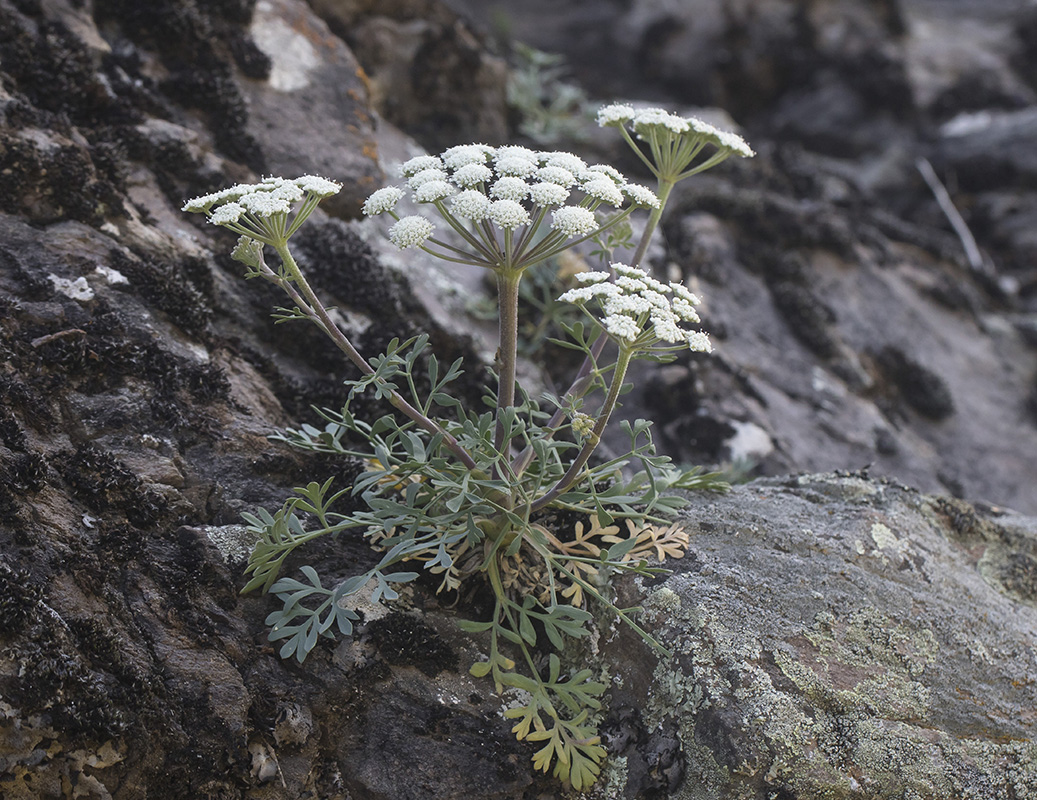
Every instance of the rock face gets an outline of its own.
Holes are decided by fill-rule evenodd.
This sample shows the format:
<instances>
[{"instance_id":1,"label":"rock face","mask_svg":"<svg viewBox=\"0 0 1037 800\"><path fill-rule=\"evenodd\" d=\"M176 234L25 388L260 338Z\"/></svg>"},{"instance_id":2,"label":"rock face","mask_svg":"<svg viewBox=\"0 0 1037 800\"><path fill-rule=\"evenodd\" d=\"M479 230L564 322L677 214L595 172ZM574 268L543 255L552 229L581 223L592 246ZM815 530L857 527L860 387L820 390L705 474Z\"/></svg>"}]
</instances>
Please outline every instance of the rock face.
<instances>
[{"instance_id":1,"label":"rock face","mask_svg":"<svg viewBox=\"0 0 1037 800\"><path fill-rule=\"evenodd\" d=\"M665 581L636 589L644 597L645 623L674 653L672 661L636 660L637 645L624 633L604 647L623 683L611 696L614 717L624 708L641 711L620 723L627 774L645 789L659 785L681 798L790 797L1028 798L1037 790L1037 720L1033 705L1037 668L1037 531L1033 518L982 519L969 505L859 476L829 474L760 480L720 498L696 499L688 512L689 552ZM661 729L683 744L682 755L671 754L669 773L649 763ZM684 782L663 779L684 773Z\"/></svg>"},{"instance_id":2,"label":"rock face","mask_svg":"<svg viewBox=\"0 0 1037 800\"><path fill-rule=\"evenodd\" d=\"M0 0L0 796L22 798L533 798L565 796L556 782L532 771L531 748L515 741L490 686L467 675L480 650L423 584L390 609L368 609L356 639L318 648L302 666L280 660L266 638L267 599L238 596L247 541L240 513L279 505L293 486L330 475L346 486L357 464L300 457L266 440L278 427L313 419L311 406L337 406L351 366L312 329L270 324L269 311L282 300L265 286L243 281L227 255L232 237L180 212L184 199L267 173L322 173L346 186L294 239L301 266L343 315L363 352L379 353L390 339L428 330L440 359L466 358L465 401L478 404L492 342L469 339L448 321L462 306L431 303L428 274L394 269L366 227L349 221L398 155L417 147L377 118L382 112L430 147L507 136L503 66L466 18L430 0L400 2ZM690 187L675 204L653 264L699 284L719 350L714 358L668 364L629 405L658 420L662 443L679 459L714 463L744 454L765 473L863 466L917 485L1036 513L1037 369L1029 131L1034 54L1033 16L996 3L977 21L953 3L932 19L991 73L972 86L923 41L924 4L817 3L804 15L776 2L760 18L723 17L716 2L666 42L695 33L714 94L679 101L726 102L751 76L770 77L751 138L761 156ZM693 546L672 577L650 585L620 587L676 656L659 664L630 633L601 630L600 657L617 680L603 726L613 756L597 797L1033 798L1037 532L1034 521L854 475L751 482L723 498L695 497L687 521ZM904 152L871 149L875 130L914 136L902 118L877 112L885 88L933 122L924 153L963 176L956 197L989 257L986 271L970 271ZM647 43L659 4L541 4L580 23L543 31L590 30L606 42L620 23ZM360 541L316 543L288 566L311 563L330 581L371 561ZM656 65L655 95L669 91L684 68L678 45L619 51L616 63ZM844 98L849 129L818 120L820 133L777 124L797 104L826 108L827 91ZM829 66L796 96L786 65L820 52ZM762 50L744 44L727 68L717 46L776 21ZM1018 46L990 62L981 57L990 25L1012 31ZM873 50L885 59L879 88L832 89L858 79ZM956 85L979 114L956 119L943 97Z\"/></svg>"}]
</instances>

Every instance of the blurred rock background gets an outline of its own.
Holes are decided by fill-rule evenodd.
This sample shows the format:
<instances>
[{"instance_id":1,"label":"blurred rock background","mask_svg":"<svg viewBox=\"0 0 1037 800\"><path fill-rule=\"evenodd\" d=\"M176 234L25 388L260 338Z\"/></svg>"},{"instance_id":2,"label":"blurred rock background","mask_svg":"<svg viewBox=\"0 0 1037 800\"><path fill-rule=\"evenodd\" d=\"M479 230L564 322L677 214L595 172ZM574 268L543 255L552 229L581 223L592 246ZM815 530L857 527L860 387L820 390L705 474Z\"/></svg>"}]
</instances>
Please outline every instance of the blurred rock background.
<instances>
[{"instance_id":1,"label":"blurred rock background","mask_svg":"<svg viewBox=\"0 0 1037 800\"><path fill-rule=\"evenodd\" d=\"M683 653L664 667L623 637L602 650L614 674L625 675L606 722L614 767L602 781L599 797L1033 797L1033 693L1037 678L1037 547L1031 515L1037 514L1037 159L1037 9L1022 0L615 1L263 0L0 0L0 793L6 798L523 798L562 796L558 784L532 772L529 747L514 741L490 688L465 674L477 650L426 588L366 626L355 642L331 643L301 666L281 662L265 640L266 599L241 596L242 511L278 506L293 485L332 475L348 483L357 465L305 459L265 440L281 426L315 419L311 406L336 406L351 366L311 329L271 325L272 290L240 279L229 235L179 211L184 199L261 175L318 173L345 186L297 236L300 263L346 317L363 352L378 353L391 338L428 330L440 358L466 357L466 400L475 404L495 342L469 302L481 281L391 252L372 223L356 223L360 202L407 156L465 141L521 140L612 161L634 176L639 166L589 120L600 101L652 102L740 129L760 154L683 185L650 258L656 272L682 278L703 295L717 353L646 372L625 413L655 419L660 447L680 462L727 466L745 477L842 469L850 475L748 482L726 498L695 498L692 550L666 585L643 587L653 628ZM360 542L319 543L302 556L328 576L345 575L370 556ZM918 165L926 160L974 242L956 231ZM551 355L540 351L524 368L531 385L552 385Z\"/></svg>"}]
</instances>

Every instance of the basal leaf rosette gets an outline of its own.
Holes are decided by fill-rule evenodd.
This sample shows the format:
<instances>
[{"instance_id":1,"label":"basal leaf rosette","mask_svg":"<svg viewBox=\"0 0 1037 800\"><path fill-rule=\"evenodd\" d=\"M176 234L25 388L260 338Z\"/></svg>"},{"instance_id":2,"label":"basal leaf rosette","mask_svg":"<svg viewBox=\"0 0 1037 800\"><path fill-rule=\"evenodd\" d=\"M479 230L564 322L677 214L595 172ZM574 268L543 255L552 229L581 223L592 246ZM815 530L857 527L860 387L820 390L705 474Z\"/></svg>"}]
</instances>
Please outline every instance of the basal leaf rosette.
<instances>
[{"instance_id":1,"label":"basal leaf rosette","mask_svg":"<svg viewBox=\"0 0 1037 800\"><path fill-rule=\"evenodd\" d=\"M631 105L619 103L605 106L599 110L597 117L600 127L617 127L631 147L659 180L674 183L710 168L733 156L747 158L756 154L742 137L732 132L722 130L696 117L683 117L659 108L635 108Z\"/></svg>"},{"instance_id":2,"label":"basal leaf rosette","mask_svg":"<svg viewBox=\"0 0 1037 800\"><path fill-rule=\"evenodd\" d=\"M362 210L366 216L389 214L397 221L389 230L389 239L400 248L419 247L439 258L501 271L519 271L554 255L615 225L636 208L658 208L659 200L649 188L628 182L622 174L608 165L590 165L571 153L538 151L519 146L494 147L472 144L453 147L436 156L424 155L409 160L400 167L404 185L380 188L367 199ZM449 241L434 236L437 227L424 215L399 216L395 207L409 192L412 202L429 207L456 235Z\"/></svg>"},{"instance_id":3,"label":"basal leaf rosette","mask_svg":"<svg viewBox=\"0 0 1037 800\"><path fill-rule=\"evenodd\" d=\"M672 282L665 284L653 278L643 270L620 263L612 263L614 277L604 271L579 273L576 277L583 285L570 289L559 297L560 301L578 305L601 326L610 339L627 351L674 352L685 349L700 352L711 352L712 348L707 334L699 330L686 328L688 324L696 325L702 322L695 308L701 300L681 283ZM594 303L600 311L600 318L592 313L587 306Z\"/></svg>"}]
</instances>

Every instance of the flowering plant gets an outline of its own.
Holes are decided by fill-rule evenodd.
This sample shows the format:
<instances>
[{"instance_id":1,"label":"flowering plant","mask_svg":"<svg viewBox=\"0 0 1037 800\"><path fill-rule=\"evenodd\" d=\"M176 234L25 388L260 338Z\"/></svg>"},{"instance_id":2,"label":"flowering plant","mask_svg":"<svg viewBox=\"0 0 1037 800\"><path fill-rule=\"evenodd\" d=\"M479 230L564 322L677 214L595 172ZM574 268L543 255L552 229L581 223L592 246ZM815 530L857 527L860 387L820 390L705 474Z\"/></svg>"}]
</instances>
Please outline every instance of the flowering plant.
<instances>
[{"instance_id":1,"label":"flowering plant","mask_svg":"<svg viewBox=\"0 0 1037 800\"><path fill-rule=\"evenodd\" d=\"M403 185L380 188L365 201L364 214L393 216L388 238L401 249L418 248L445 261L480 266L496 275L499 315L498 381L489 412L472 411L448 392L461 370L460 360L444 369L428 349L428 336L390 343L386 353L369 360L357 351L307 281L292 255L288 241L323 198L339 190L339 184L317 177L271 178L197 198L183 207L241 235L232 256L247 266L246 277L266 280L283 289L294 305L276 311L278 320L310 320L361 369L340 410L323 410L324 427L306 425L273 437L298 448L361 458L367 467L351 487L332 492L331 480L302 487L275 514L262 509L246 517L257 539L247 570L251 577L243 590L273 591L283 605L266 619L282 656L303 660L323 635L350 634L359 617L348 601L366 590L373 601L398 599L400 585L418 577L409 562L441 577L440 592L454 590L479 575L493 592L494 608L487 620L460 622L464 630L487 635L488 656L469 670L520 696L505 713L519 738L541 743L533 762L581 790L594 781L605 753L592 720L606 686L587 668L563 674L559 651L591 633L588 601L597 603L665 652L636 622L634 609L616 607L606 579L616 573L654 574L647 558L683 555L688 538L670 523L684 502L674 489L724 489L719 475L676 469L653 449L648 422L623 423L631 447L623 457L594 461L601 437L623 391L629 365L634 359L668 360L681 350L711 351L695 308L700 300L681 283L661 283L639 266L674 184L733 155L753 155L740 137L664 111L612 105L601 110L598 123L617 127L658 180L657 191L630 183L610 165L588 165L575 155L516 147L460 146L402 164ZM569 339L559 343L583 353L583 363L565 394L535 399L517 390L516 370L520 281L525 271L590 238L606 253L618 245L609 232L638 208L649 210L647 226L629 261L579 275L558 300L577 307L580 320L564 326ZM327 588L312 567L301 567L303 580L279 575L286 557L307 540L359 528L381 555L374 568ZM372 422L355 418L349 404L366 390L389 401L397 412ZM365 509L345 514L334 510L335 501L347 493L363 498ZM407 193L434 216L397 214L397 206ZM412 374L422 358L431 388L420 394ZM266 264L265 245L280 257L276 268Z\"/></svg>"}]
</instances>

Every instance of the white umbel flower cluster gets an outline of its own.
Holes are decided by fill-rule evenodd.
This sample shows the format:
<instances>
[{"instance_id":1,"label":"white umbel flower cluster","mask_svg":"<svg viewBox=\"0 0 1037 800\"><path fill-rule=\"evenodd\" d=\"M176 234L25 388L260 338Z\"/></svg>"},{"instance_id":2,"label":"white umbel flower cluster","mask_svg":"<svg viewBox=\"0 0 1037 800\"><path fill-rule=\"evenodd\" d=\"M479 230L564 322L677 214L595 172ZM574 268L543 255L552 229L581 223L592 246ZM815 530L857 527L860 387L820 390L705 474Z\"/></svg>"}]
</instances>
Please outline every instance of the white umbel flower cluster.
<instances>
[{"instance_id":1,"label":"white umbel flower cluster","mask_svg":"<svg viewBox=\"0 0 1037 800\"><path fill-rule=\"evenodd\" d=\"M722 130L696 117L683 117L660 108L636 108L627 104L612 104L603 107L598 111L597 119L600 126L617 128L634 133L639 140L658 144L660 151L674 153L689 152L702 145L712 145L716 152L715 156L725 157L730 156L751 157L756 154L742 137L732 132Z\"/></svg>"},{"instance_id":2,"label":"white umbel flower cluster","mask_svg":"<svg viewBox=\"0 0 1037 800\"><path fill-rule=\"evenodd\" d=\"M401 218L389 229L389 238L391 242L401 249L422 245L432 234L435 226L425 217L414 215Z\"/></svg>"},{"instance_id":3,"label":"white umbel flower cluster","mask_svg":"<svg viewBox=\"0 0 1037 800\"><path fill-rule=\"evenodd\" d=\"M186 202L182 208L185 212L204 213L212 224L226 227L261 244L283 245L313 211L321 200L338 192L342 185L319 176L307 175L293 180L276 177L269 177L256 184L241 184L224 190L194 198ZM369 199L372 207L391 208L395 203L393 192L383 193Z\"/></svg>"},{"instance_id":4,"label":"white umbel flower cluster","mask_svg":"<svg viewBox=\"0 0 1037 800\"><path fill-rule=\"evenodd\" d=\"M562 294L558 300L585 307L587 303L596 300L602 312L601 323L606 332L614 339L627 346L633 345L639 349L649 349L661 343L668 345L683 345L694 351L711 352L711 345L707 335L701 331L685 329L684 324L699 324L700 318L694 308L700 300L682 284L674 282L665 284L651 277L644 270L619 263L612 263L616 278L610 282L610 274L603 272L585 272L575 276L581 285Z\"/></svg>"},{"instance_id":5,"label":"white umbel flower cluster","mask_svg":"<svg viewBox=\"0 0 1037 800\"><path fill-rule=\"evenodd\" d=\"M396 205L406 194L418 205L428 205L456 231L472 234L465 240L472 251L474 264L487 261L487 254L500 248L490 241L493 228L511 235L514 241L532 241L532 237L518 237L525 226L540 226L550 216L550 232L559 242L591 236L623 207L658 208L659 200L649 189L630 183L610 165L589 165L570 152L538 151L518 146L493 147L477 144L454 146L441 154L413 157L399 168L404 184L374 191L363 206L364 214L371 216L387 213L399 221ZM456 260L464 260L455 247L450 254ZM409 229L417 232L416 223L409 223ZM434 239L427 246L443 244ZM475 242L486 243L482 251ZM397 234L396 239L412 241Z\"/></svg>"}]
</instances>

